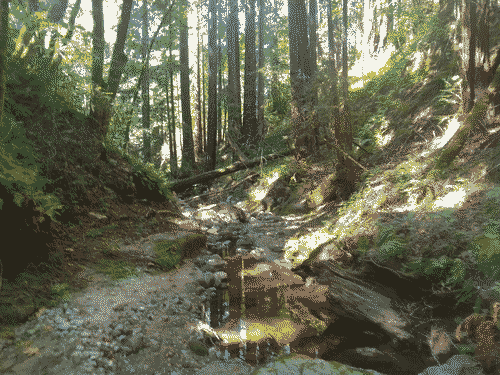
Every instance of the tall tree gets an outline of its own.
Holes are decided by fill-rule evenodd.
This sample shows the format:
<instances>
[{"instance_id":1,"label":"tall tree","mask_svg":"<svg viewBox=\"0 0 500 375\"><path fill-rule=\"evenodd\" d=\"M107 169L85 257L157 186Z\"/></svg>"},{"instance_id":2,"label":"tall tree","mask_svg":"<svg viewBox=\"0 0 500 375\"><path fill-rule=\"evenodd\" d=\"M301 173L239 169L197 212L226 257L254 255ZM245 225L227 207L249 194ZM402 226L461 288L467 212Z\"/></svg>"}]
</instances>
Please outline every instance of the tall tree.
<instances>
[{"instance_id":1,"label":"tall tree","mask_svg":"<svg viewBox=\"0 0 500 375\"><path fill-rule=\"evenodd\" d=\"M202 160L203 154L203 136L202 125L201 102L201 88L200 65L200 32L199 15L198 11L197 26L197 98L196 111L197 115L196 122L196 128L197 130L195 138L195 155L198 162Z\"/></svg>"},{"instance_id":2,"label":"tall tree","mask_svg":"<svg viewBox=\"0 0 500 375\"><path fill-rule=\"evenodd\" d=\"M170 151L170 158L171 172L174 177L177 177L178 172L177 155L176 132L175 108L174 99L174 93L173 89L174 87L173 82L174 70L174 66L172 54L172 50L173 49L169 48L169 59L170 91L171 111L170 134ZM172 26L169 31L172 36Z\"/></svg>"},{"instance_id":3,"label":"tall tree","mask_svg":"<svg viewBox=\"0 0 500 375\"><path fill-rule=\"evenodd\" d=\"M142 116L143 138L143 157L145 162L151 163L151 149L150 126L149 77L149 63L147 58L148 52L148 43L149 37L148 32L149 28L148 9L147 0L143 0L142 17L141 53L144 65L142 85Z\"/></svg>"},{"instance_id":4,"label":"tall tree","mask_svg":"<svg viewBox=\"0 0 500 375\"><path fill-rule=\"evenodd\" d=\"M437 169L450 165L463 149L471 131L475 128L481 129L483 133L487 133L482 124L486 117L489 104L497 104L500 97L500 86L490 87L494 80L495 74L500 64L500 50L497 45L493 46L489 36L494 18L499 10L498 4L492 3L488 0L473 1L469 0L462 0L461 6L462 44L460 56L461 60L462 94L462 100L459 111L458 120L461 124L440 154L436 164Z\"/></svg>"},{"instance_id":5,"label":"tall tree","mask_svg":"<svg viewBox=\"0 0 500 375\"><path fill-rule=\"evenodd\" d=\"M347 200L355 190L355 184L358 177L357 173L359 169L358 165L354 164L350 155L352 148L352 129L350 121L350 115L348 105L348 85L347 76L348 70L347 61L347 0L343 0L343 13L342 48L342 71L343 105L340 110L340 114L335 119L335 138L337 153L336 176L336 185L340 187L339 191L339 195L343 200Z\"/></svg>"},{"instance_id":6,"label":"tall tree","mask_svg":"<svg viewBox=\"0 0 500 375\"><path fill-rule=\"evenodd\" d=\"M317 5L316 0L309 0L309 20L308 24L309 34L309 44L308 49L310 54L311 84L316 84L317 68ZM317 90L313 88L310 93L311 117L309 120L311 124L311 141L309 144L308 154L313 154L317 152L319 148L319 129L318 120L316 112L316 108L318 104L318 99Z\"/></svg>"},{"instance_id":7,"label":"tall tree","mask_svg":"<svg viewBox=\"0 0 500 375\"><path fill-rule=\"evenodd\" d=\"M133 0L124 0L122 6L122 10L117 32L117 38L114 46L109 73L108 84L105 83L103 77L104 44L104 20L103 15L102 0L92 0L94 25L92 55L92 97L91 101L92 105L91 118L98 130L99 136L99 142L104 141L107 133L107 129L111 115L112 104L117 92L123 69L127 61L127 58L123 51L128 28ZM107 91L111 94L107 97L102 91Z\"/></svg>"},{"instance_id":8,"label":"tall tree","mask_svg":"<svg viewBox=\"0 0 500 375\"><path fill-rule=\"evenodd\" d=\"M206 77L205 70L205 52L203 49L202 54L202 87L203 91L202 96L202 103L203 121L202 128L203 148L203 152L206 158L207 147L206 122L207 121L206 114L206 92L205 75Z\"/></svg>"},{"instance_id":9,"label":"tall tree","mask_svg":"<svg viewBox=\"0 0 500 375\"><path fill-rule=\"evenodd\" d=\"M244 102L243 125L242 132L243 140L243 144L250 149L254 148L259 140L257 132L256 93L256 55L255 20L256 15L255 4L255 0L247 0L245 28L245 61L244 84Z\"/></svg>"},{"instance_id":10,"label":"tall tree","mask_svg":"<svg viewBox=\"0 0 500 375\"><path fill-rule=\"evenodd\" d=\"M348 5L347 0L343 0L343 19L342 42L342 82L343 102L343 106L341 110L342 121L343 125L341 131L341 141L343 149L349 154L352 150L352 143L353 139L352 128L350 120L350 114L348 104L348 59L347 50L348 16Z\"/></svg>"},{"instance_id":11,"label":"tall tree","mask_svg":"<svg viewBox=\"0 0 500 375\"><path fill-rule=\"evenodd\" d=\"M181 94L182 100L183 138L182 161L181 170L185 173L194 166L194 150L192 130L191 105L189 71L190 71L189 64L188 31L188 19L187 15L189 7L188 0L182 0L182 12L180 36L180 52L181 74Z\"/></svg>"},{"instance_id":12,"label":"tall tree","mask_svg":"<svg viewBox=\"0 0 500 375\"><path fill-rule=\"evenodd\" d=\"M228 130L227 139L235 152L236 145L241 141L240 137L241 121L241 97L240 74L239 34L238 0L230 0L230 7L229 22L227 30L228 50L228 68L229 72L228 83Z\"/></svg>"},{"instance_id":13,"label":"tall tree","mask_svg":"<svg viewBox=\"0 0 500 375\"><path fill-rule=\"evenodd\" d=\"M9 17L9 5L7 1L0 1L0 134L3 134L4 126L5 125L3 121L4 115L4 106L6 90L6 84L7 76L6 72L7 68L7 49L9 34L9 27L8 23ZM0 275L0 289L1 287L1 273ZM0 265L1 268L1 262Z\"/></svg>"},{"instance_id":14,"label":"tall tree","mask_svg":"<svg viewBox=\"0 0 500 375\"><path fill-rule=\"evenodd\" d=\"M307 91L309 87L311 71L310 66L310 57L308 49L307 18L307 14L304 0L288 0L289 38L290 71L291 91L292 95L291 112L291 117L294 134L295 144L295 155L296 161L308 156L308 146L310 142L310 133L306 123L306 111Z\"/></svg>"},{"instance_id":15,"label":"tall tree","mask_svg":"<svg viewBox=\"0 0 500 375\"><path fill-rule=\"evenodd\" d=\"M217 92L217 144L219 146L222 141L222 64L222 53L221 36L219 32L217 32L217 65L218 79L217 83L218 87ZM223 25L223 18L222 20L223 13L222 4L217 7L218 9L218 24L220 29Z\"/></svg>"},{"instance_id":16,"label":"tall tree","mask_svg":"<svg viewBox=\"0 0 500 375\"><path fill-rule=\"evenodd\" d=\"M264 90L265 80L263 71L264 67L264 17L265 13L264 4L264 0L259 0L259 14L258 25L259 29L258 36L259 34L258 65L258 92L257 96L258 104L257 116L258 122L258 127L257 132L259 141L264 140L265 130L264 105Z\"/></svg>"},{"instance_id":17,"label":"tall tree","mask_svg":"<svg viewBox=\"0 0 500 375\"><path fill-rule=\"evenodd\" d=\"M93 85L105 89L105 83L103 79L104 50L105 47L104 30L103 1L104 0L92 0L93 29L92 38L93 38L92 59L92 81Z\"/></svg>"},{"instance_id":18,"label":"tall tree","mask_svg":"<svg viewBox=\"0 0 500 375\"><path fill-rule=\"evenodd\" d=\"M209 0L209 23L208 28L209 38L208 42L209 52L209 78L208 113L207 136L207 168L214 171L216 163L216 154L217 118L217 15L216 0Z\"/></svg>"}]
</instances>

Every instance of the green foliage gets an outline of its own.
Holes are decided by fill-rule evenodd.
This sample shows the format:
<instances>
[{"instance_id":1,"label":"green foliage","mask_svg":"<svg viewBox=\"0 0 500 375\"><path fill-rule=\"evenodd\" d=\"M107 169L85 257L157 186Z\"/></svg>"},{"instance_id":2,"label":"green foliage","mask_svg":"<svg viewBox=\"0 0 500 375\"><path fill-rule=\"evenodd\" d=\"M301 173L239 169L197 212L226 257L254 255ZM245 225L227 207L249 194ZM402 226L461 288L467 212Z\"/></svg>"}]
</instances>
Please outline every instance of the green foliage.
<instances>
[{"instance_id":1,"label":"green foliage","mask_svg":"<svg viewBox=\"0 0 500 375\"><path fill-rule=\"evenodd\" d=\"M473 242L469 244L468 249L474 256L477 262L477 267L480 271L493 278L496 279L500 278L500 269L498 266L500 263L500 221L490 221L486 226L484 230L484 234L476 238Z\"/></svg>"},{"instance_id":2,"label":"green foliage","mask_svg":"<svg viewBox=\"0 0 500 375\"><path fill-rule=\"evenodd\" d=\"M51 288L52 297L57 301L69 301L71 298L71 294L69 285L66 283L56 283L58 284L54 284Z\"/></svg>"},{"instance_id":3,"label":"green foliage","mask_svg":"<svg viewBox=\"0 0 500 375\"><path fill-rule=\"evenodd\" d=\"M116 145L110 142L105 142L105 148L110 152L119 154L132 166L132 170L135 175L140 178L142 184L150 190L159 190L166 198L168 200L173 198L173 196L168 183L165 179L162 171L156 168L153 163L145 163L139 158L129 154Z\"/></svg>"},{"instance_id":4,"label":"green foliage","mask_svg":"<svg viewBox=\"0 0 500 375\"><path fill-rule=\"evenodd\" d=\"M379 229L377 237L375 241L376 244L379 248L378 252L382 259L398 258L402 258L406 256L409 252L407 245L405 240L396 235L394 226L385 226L379 225Z\"/></svg>"},{"instance_id":5,"label":"green foliage","mask_svg":"<svg viewBox=\"0 0 500 375\"><path fill-rule=\"evenodd\" d=\"M357 135L354 139L355 142L369 152L373 152L376 142L375 134L372 129L372 124L366 123L359 129ZM359 152L364 153L361 149Z\"/></svg>"},{"instance_id":6,"label":"green foliage","mask_svg":"<svg viewBox=\"0 0 500 375\"><path fill-rule=\"evenodd\" d=\"M98 272L103 272L110 276L112 280L117 280L126 278L132 276L136 276L137 272L134 267L131 267L127 262L121 261L117 261L106 259L101 259L97 266Z\"/></svg>"},{"instance_id":7,"label":"green foliage","mask_svg":"<svg viewBox=\"0 0 500 375\"><path fill-rule=\"evenodd\" d=\"M407 250L405 246L401 242L393 240L391 240L386 242L380 247L379 252L380 256L384 259L393 258L400 258L404 256L407 252Z\"/></svg>"},{"instance_id":8,"label":"green foliage","mask_svg":"<svg viewBox=\"0 0 500 375\"><path fill-rule=\"evenodd\" d=\"M101 247L102 252L106 255L106 254L116 252L120 251L119 250L119 245L117 240L113 240L109 239L107 240L102 242Z\"/></svg>"},{"instance_id":9,"label":"green foliage","mask_svg":"<svg viewBox=\"0 0 500 375\"><path fill-rule=\"evenodd\" d=\"M438 282L445 286L454 286L459 285L464 282L466 275L466 268L464 263L459 259L452 259L444 255L438 258L419 258L404 265L404 271L413 274L425 275L428 278L434 282ZM464 284L465 289L469 287Z\"/></svg>"},{"instance_id":10,"label":"green foliage","mask_svg":"<svg viewBox=\"0 0 500 375\"><path fill-rule=\"evenodd\" d=\"M287 114L290 110L291 96L290 85L286 83L278 82L272 82L273 87L271 90L270 98L271 102L271 110L277 113L281 118Z\"/></svg>"},{"instance_id":11,"label":"green foliage","mask_svg":"<svg viewBox=\"0 0 500 375\"><path fill-rule=\"evenodd\" d=\"M112 224L101 228L94 228L88 231L86 235L88 237L96 238L97 237L102 235L106 230L110 229L114 229L118 227L118 225L116 224Z\"/></svg>"},{"instance_id":12,"label":"green foliage","mask_svg":"<svg viewBox=\"0 0 500 375\"><path fill-rule=\"evenodd\" d=\"M191 351L197 355L202 356L207 356L208 354L208 349L203 345L196 343L191 343L190 346L189 345Z\"/></svg>"},{"instance_id":13,"label":"green foliage","mask_svg":"<svg viewBox=\"0 0 500 375\"><path fill-rule=\"evenodd\" d=\"M57 197L52 194L48 194L43 191L48 181L40 175L41 165L35 160L35 154L31 141L27 139L25 132L20 123L15 121L11 115L7 114L4 118L8 126L2 129L1 137L3 140L0 147L0 184L6 187L9 192L14 195L15 199L22 200L21 192L32 198L40 209L48 215L54 220L58 210L63 207Z\"/></svg>"}]
</instances>

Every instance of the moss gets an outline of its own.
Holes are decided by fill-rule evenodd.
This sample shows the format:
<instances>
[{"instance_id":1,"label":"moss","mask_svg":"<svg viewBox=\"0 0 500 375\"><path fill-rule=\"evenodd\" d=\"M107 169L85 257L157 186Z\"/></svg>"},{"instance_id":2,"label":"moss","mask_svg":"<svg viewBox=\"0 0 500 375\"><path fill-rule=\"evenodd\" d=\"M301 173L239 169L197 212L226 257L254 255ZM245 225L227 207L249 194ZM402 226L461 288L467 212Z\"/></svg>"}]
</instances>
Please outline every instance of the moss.
<instances>
[{"instance_id":1,"label":"moss","mask_svg":"<svg viewBox=\"0 0 500 375\"><path fill-rule=\"evenodd\" d=\"M191 343L189 346L191 351L197 355L202 356L207 356L208 354L208 349L203 345L196 343Z\"/></svg>"},{"instance_id":2,"label":"moss","mask_svg":"<svg viewBox=\"0 0 500 375\"><path fill-rule=\"evenodd\" d=\"M157 256L156 262L169 270L176 266L185 258L192 258L198 255L200 250L206 246L207 237L205 235L197 234L194 234L174 240L165 240L156 243L154 250Z\"/></svg>"},{"instance_id":3,"label":"moss","mask_svg":"<svg viewBox=\"0 0 500 375\"><path fill-rule=\"evenodd\" d=\"M99 263L98 263L96 267L99 272L102 272L108 275L114 280L118 280L127 278L131 276L137 276L137 272L134 266L126 262L122 261L117 261L106 259L101 259Z\"/></svg>"}]
</instances>

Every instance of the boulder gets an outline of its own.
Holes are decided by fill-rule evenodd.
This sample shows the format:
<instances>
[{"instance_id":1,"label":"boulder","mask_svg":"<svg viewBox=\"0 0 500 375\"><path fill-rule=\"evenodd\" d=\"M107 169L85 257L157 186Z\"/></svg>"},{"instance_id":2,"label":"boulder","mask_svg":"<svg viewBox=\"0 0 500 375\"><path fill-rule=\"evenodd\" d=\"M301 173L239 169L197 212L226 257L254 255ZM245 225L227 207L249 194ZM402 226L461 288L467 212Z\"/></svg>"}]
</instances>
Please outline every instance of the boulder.
<instances>
[{"instance_id":1,"label":"boulder","mask_svg":"<svg viewBox=\"0 0 500 375\"><path fill-rule=\"evenodd\" d=\"M418 375L484 375L484 374L479 363L469 356L467 355L455 355L448 360L445 364L437 366L433 366L426 369Z\"/></svg>"},{"instance_id":2,"label":"boulder","mask_svg":"<svg viewBox=\"0 0 500 375\"><path fill-rule=\"evenodd\" d=\"M137 244L126 246L121 246L120 251L124 258L139 265L146 265L152 263L159 267L167 270L174 267L185 259L195 258L202 255L202 250L206 248L207 239L206 235L189 231L176 230L175 232L158 233L147 237L143 239Z\"/></svg>"},{"instance_id":3,"label":"boulder","mask_svg":"<svg viewBox=\"0 0 500 375\"><path fill-rule=\"evenodd\" d=\"M285 374L317 374L332 375L336 374L357 375L384 375L372 370L366 370L353 367L339 363L334 361L328 362L318 358L314 359L306 356L294 354L282 356L275 361L270 363L264 367L254 371L253 375L264 375L280 373Z\"/></svg>"}]
</instances>

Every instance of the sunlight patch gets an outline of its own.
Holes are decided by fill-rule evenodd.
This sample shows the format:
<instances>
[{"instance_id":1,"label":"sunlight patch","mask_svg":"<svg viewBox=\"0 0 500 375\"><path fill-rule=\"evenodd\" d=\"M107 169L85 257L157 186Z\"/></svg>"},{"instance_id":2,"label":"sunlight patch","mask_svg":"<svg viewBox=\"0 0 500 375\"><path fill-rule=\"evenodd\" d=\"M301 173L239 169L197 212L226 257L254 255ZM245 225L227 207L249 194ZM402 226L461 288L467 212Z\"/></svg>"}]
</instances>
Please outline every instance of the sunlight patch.
<instances>
[{"instance_id":1,"label":"sunlight patch","mask_svg":"<svg viewBox=\"0 0 500 375\"><path fill-rule=\"evenodd\" d=\"M443 135L440 137L435 138L432 142L429 148L435 150L441 148L446 145L447 142L449 141L459 128L461 124L455 116L454 118L450 119L447 129L445 130Z\"/></svg>"},{"instance_id":2,"label":"sunlight patch","mask_svg":"<svg viewBox=\"0 0 500 375\"><path fill-rule=\"evenodd\" d=\"M434 208L459 208L465 201L467 197L467 193L464 188L459 189L461 190L451 192L442 197L438 198L434 203Z\"/></svg>"}]
</instances>

